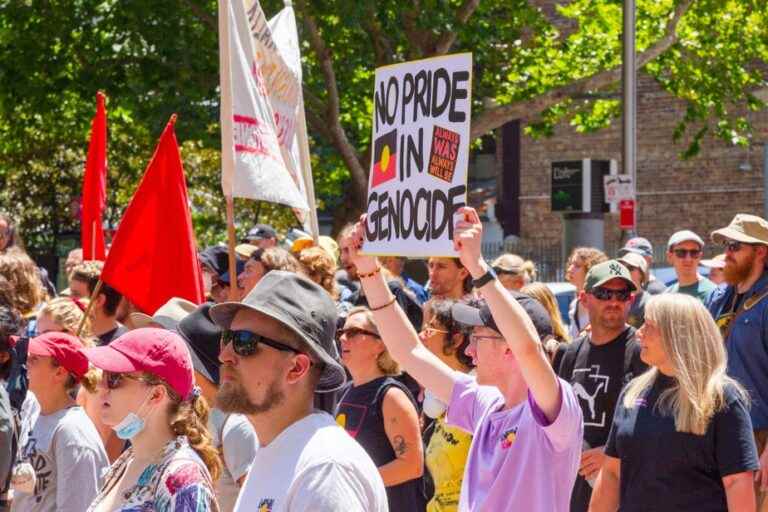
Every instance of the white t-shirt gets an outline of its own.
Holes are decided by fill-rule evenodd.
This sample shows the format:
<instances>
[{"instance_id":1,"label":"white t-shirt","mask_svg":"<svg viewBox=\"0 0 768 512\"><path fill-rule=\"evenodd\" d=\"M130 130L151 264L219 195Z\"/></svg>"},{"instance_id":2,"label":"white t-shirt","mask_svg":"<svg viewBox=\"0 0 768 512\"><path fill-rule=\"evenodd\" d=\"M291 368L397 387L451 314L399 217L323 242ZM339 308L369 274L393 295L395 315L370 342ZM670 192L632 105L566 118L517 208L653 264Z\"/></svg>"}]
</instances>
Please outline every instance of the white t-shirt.
<instances>
[{"instance_id":1,"label":"white t-shirt","mask_svg":"<svg viewBox=\"0 0 768 512\"><path fill-rule=\"evenodd\" d=\"M386 492L380 474L370 458L360 445L339 426L330 415L322 412L315 412L293 424L281 433L268 445L259 448L235 508L239 512L266 510L273 512L334 512L342 510L346 512L386 512L388 508Z\"/></svg>"},{"instance_id":2,"label":"white t-shirt","mask_svg":"<svg viewBox=\"0 0 768 512\"><path fill-rule=\"evenodd\" d=\"M215 485L215 490L221 512L231 512L235 505L240 490L237 481L248 473L254 460L258 445L257 437L252 425L244 415L238 414L227 414L214 407L209 414L209 430L212 436L214 445L223 453L223 471Z\"/></svg>"},{"instance_id":3,"label":"white t-shirt","mask_svg":"<svg viewBox=\"0 0 768 512\"><path fill-rule=\"evenodd\" d=\"M35 421L26 443L22 449L22 460L29 463L34 468L36 481L33 494L18 492L14 494L12 511L57 512L83 512L98 494L104 473L110 465L100 437L94 425L81 406L73 406L48 415L40 414Z\"/></svg>"}]
</instances>

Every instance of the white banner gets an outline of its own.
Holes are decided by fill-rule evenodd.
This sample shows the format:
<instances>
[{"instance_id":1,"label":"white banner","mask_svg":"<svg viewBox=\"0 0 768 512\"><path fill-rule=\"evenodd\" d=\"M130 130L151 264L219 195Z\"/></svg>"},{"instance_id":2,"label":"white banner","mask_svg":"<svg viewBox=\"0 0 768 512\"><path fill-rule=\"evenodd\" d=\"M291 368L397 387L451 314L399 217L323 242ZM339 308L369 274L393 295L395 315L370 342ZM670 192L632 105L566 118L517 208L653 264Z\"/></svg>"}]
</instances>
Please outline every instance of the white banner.
<instances>
[{"instance_id":1,"label":"white banner","mask_svg":"<svg viewBox=\"0 0 768 512\"><path fill-rule=\"evenodd\" d=\"M453 245L454 212L466 203L468 161L469 157L471 109L472 53L463 53L387 66L376 70L373 96L372 159L369 180L365 250L367 254L412 256L456 256Z\"/></svg>"},{"instance_id":2,"label":"white banner","mask_svg":"<svg viewBox=\"0 0 768 512\"><path fill-rule=\"evenodd\" d=\"M220 44L221 52L220 59L222 78L222 186L225 195L279 203L305 211L309 210L302 178L289 149L293 144L295 129L296 109L300 92L300 80L280 58L258 1L246 0L220 0L226 7L228 21L222 35L228 34L228 45ZM228 163L228 151L234 151L233 163Z\"/></svg>"}]
</instances>

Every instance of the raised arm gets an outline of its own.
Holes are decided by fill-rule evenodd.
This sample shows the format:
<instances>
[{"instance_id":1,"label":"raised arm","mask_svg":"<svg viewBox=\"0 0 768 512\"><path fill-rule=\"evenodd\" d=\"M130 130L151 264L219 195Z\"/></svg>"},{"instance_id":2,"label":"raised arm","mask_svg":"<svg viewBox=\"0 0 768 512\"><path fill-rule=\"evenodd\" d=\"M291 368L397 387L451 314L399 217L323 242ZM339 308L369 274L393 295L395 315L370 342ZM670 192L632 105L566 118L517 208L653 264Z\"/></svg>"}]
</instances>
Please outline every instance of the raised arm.
<instances>
[{"instance_id":1,"label":"raised arm","mask_svg":"<svg viewBox=\"0 0 768 512\"><path fill-rule=\"evenodd\" d=\"M360 254L363 240L365 215L349 235L350 258L355 265L363 288L380 334L391 356L411 375L423 386L435 394L437 398L446 403L450 402L454 381L452 369L433 354L420 342L416 332L405 314L396 302L381 272L381 266L376 258Z\"/></svg>"},{"instance_id":2,"label":"raised arm","mask_svg":"<svg viewBox=\"0 0 768 512\"><path fill-rule=\"evenodd\" d=\"M494 279L478 290L486 300L493 317L515 358L523 376L538 406L551 422L557 417L560 407L560 391L558 381L542 347L535 327L525 311L501 284L498 280ZM466 207L457 211L464 216L456 225L454 233L454 244L462 263L474 279L478 279L491 270L481 254L482 224L475 209Z\"/></svg>"}]
</instances>

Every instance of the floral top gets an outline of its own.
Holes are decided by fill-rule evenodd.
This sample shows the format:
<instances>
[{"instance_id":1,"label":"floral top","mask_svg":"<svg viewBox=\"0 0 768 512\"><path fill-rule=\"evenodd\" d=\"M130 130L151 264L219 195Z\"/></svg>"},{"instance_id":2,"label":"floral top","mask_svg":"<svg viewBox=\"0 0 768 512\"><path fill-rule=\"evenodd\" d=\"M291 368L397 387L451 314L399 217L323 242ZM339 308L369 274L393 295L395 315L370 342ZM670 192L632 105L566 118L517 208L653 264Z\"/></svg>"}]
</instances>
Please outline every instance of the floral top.
<instances>
[{"instance_id":1,"label":"floral top","mask_svg":"<svg viewBox=\"0 0 768 512\"><path fill-rule=\"evenodd\" d=\"M126 512L219 512L219 507L214 494L212 482L206 467L198 455L189 445L186 436L179 436L165 445L160 463L148 465L140 476L136 485L126 491L114 511ZM119 457L107 472L102 489L88 510L92 512L119 482L133 456L133 451L131 447Z\"/></svg>"}]
</instances>

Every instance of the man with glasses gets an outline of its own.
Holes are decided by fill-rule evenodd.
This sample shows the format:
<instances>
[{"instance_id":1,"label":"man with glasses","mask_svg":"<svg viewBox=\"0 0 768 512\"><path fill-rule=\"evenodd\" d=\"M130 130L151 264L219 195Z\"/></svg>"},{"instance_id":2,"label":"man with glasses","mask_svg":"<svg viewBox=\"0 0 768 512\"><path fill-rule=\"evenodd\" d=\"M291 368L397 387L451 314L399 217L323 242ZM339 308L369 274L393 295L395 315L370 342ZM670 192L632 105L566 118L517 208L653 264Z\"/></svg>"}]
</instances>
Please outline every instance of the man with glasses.
<instances>
[{"instance_id":1,"label":"man with glasses","mask_svg":"<svg viewBox=\"0 0 768 512\"><path fill-rule=\"evenodd\" d=\"M624 263L616 260L610 260L591 267L586 277L584 290L580 292L579 300L589 312L590 328L568 346L562 358L557 374L572 385L582 410L584 421L584 441L579 473L571 497L570 512L586 512L589 507L593 485L605 458L604 449L613 419L614 410L622 388L630 380L644 371L647 367L640 359L640 348L635 338L635 329L627 323L628 315L637 286Z\"/></svg>"},{"instance_id":2,"label":"man with glasses","mask_svg":"<svg viewBox=\"0 0 768 512\"><path fill-rule=\"evenodd\" d=\"M667 245L667 260L674 267L678 280L667 289L667 293L680 293L692 296L704 302L717 286L707 278L699 274L698 269L703 252L704 242L697 234L689 230L675 232L670 238Z\"/></svg>"},{"instance_id":3,"label":"man with glasses","mask_svg":"<svg viewBox=\"0 0 768 512\"><path fill-rule=\"evenodd\" d=\"M759 478L757 482L758 510L763 511L768 510L768 500L765 492L768 487L768 452L765 448L768 437L768 273L765 268L768 257L768 221L754 215L737 214L727 227L714 231L711 236L713 242L721 244L725 247L725 278L728 285L717 288L711 295L708 307L723 334L727 354L728 374L742 384L750 394L751 402L750 414L758 450L761 454Z\"/></svg>"},{"instance_id":4,"label":"man with glasses","mask_svg":"<svg viewBox=\"0 0 768 512\"><path fill-rule=\"evenodd\" d=\"M223 329L219 390L217 396L217 406L225 412L245 414L255 429L260 445L234 510L304 511L359 510L378 512L387 510L387 498L381 476L368 455L328 414L312 410L314 394L338 390L347 380L335 345L336 309L331 297L316 283L293 273L275 270L266 274L241 302L227 302L211 307L211 319Z\"/></svg>"}]
</instances>

